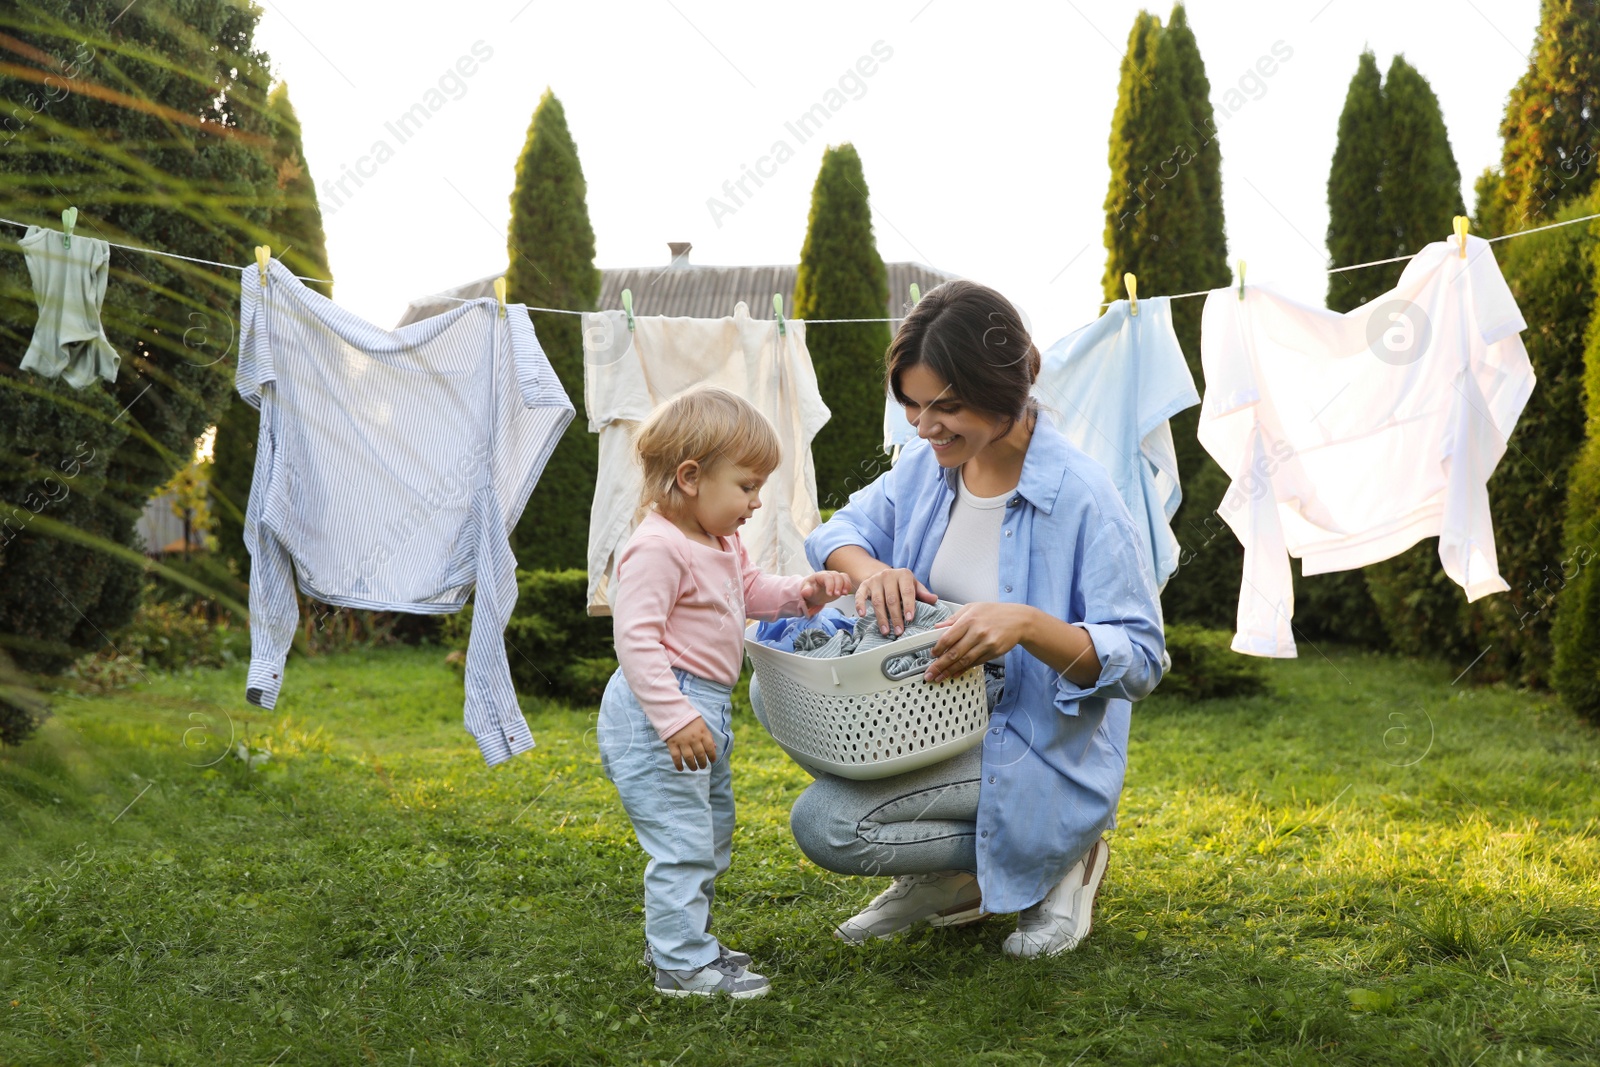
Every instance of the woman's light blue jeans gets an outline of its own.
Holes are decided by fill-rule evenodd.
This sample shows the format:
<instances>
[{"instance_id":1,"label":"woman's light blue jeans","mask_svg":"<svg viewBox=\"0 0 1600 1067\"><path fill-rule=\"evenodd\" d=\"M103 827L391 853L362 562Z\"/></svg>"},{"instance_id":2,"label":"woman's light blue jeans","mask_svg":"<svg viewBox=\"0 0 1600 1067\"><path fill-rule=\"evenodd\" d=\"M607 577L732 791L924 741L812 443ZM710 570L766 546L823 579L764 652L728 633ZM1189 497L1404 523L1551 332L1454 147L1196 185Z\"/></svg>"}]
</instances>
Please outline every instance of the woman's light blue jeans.
<instances>
[{"instance_id":1,"label":"woman's light blue jeans","mask_svg":"<svg viewBox=\"0 0 1600 1067\"><path fill-rule=\"evenodd\" d=\"M702 715L715 739L717 758L707 769L678 771L668 749L649 721L619 668L609 680L600 705L596 737L604 773L615 784L642 848L651 857L644 876L646 935L659 969L696 970L719 958L719 942L709 931L716 878L729 868L735 815L729 759L733 747L730 688L678 669L673 671L681 692Z\"/></svg>"},{"instance_id":2,"label":"woman's light blue jeans","mask_svg":"<svg viewBox=\"0 0 1600 1067\"><path fill-rule=\"evenodd\" d=\"M979 744L951 758L915 771L875 780L858 781L809 771L816 780L797 799L791 811L791 829L802 852L817 865L835 873L866 876L922 874L950 870L976 871L976 822L983 748ZM752 676L749 693L753 711L764 727L767 723L758 681ZM987 701L991 711L1003 690L1003 679L990 672L987 681Z\"/></svg>"}]
</instances>

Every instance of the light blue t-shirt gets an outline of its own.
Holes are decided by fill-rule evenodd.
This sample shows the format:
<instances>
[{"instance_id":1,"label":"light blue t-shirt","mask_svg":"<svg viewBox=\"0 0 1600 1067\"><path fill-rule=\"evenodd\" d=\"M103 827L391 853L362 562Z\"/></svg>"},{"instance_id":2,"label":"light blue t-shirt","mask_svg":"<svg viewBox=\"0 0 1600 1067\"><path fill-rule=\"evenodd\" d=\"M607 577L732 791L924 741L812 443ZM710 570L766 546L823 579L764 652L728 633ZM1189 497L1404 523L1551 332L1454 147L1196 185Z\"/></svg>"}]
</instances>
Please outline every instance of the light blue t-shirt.
<instances>
[{"instance_id":1,"label":"light blue t-shirt","mask_svg":"<svg viewBox=\"0 0 1600 1067\"><path fill-rule=\"evenodd\" d=\"M1182 497L1169 418L1201 401L1172 327L1169 297L1140 299L1138 315L1130 316L1127 300L1114 301L1099 319L1052 344L1044 354L1034 392L1068 440L1104 466L1136 523L1159 591L1179 565L1180 547L1169 525Z\"/></svg>"}]
</instances>

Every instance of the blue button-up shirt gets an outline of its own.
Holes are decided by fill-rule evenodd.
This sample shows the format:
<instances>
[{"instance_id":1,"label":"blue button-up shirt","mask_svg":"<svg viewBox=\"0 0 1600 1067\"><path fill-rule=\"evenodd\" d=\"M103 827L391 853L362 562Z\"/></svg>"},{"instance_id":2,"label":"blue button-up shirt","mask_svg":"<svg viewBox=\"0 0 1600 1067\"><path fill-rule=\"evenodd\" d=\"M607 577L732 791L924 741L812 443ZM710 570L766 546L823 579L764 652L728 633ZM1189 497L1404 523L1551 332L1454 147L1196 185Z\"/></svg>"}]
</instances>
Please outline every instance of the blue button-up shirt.
<instances>
[{"instance_id":1,"label":"blue button-up shirt","mask_svg":"<svg viewBox=\"0 0 1600 1067\"><path fill-rule=\"evenodd\" d=\"M1112 822L1125 773L1131 702L1148 694L1161 678L1164 643L1161 609L1139 532L1105 469L1065 439L1047 418L1039 418L1031 438L1016 491L1007 505L999 540L998 601L1027 604L1088 631L1102 668L1093 686L1080 687L1018 645L1005 654L1005 693L994 709L984 743L976 827L977 874L986 911L1015 912L1039 902ZM893 468L859 491L805 540L808 560L818 570L835 549L854 544L894 567L909 568L924 585L947 528L959 471L941 468L930 446L920 439L907 447Z\"/></svg>"}]
</instances>

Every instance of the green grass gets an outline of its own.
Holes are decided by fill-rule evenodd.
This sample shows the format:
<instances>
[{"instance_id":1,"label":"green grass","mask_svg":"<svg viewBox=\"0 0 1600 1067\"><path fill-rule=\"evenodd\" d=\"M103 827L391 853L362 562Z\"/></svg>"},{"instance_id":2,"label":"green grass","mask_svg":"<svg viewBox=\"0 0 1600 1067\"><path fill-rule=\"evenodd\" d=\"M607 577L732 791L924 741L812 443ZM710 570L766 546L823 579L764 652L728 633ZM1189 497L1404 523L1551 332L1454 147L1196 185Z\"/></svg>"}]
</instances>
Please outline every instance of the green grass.
<instances>
[{"instance_id":1,"label":"green grass","mask_svg":"<svg viewBox=\"0 0 1600 1067\"><path fill-rule=\"evenodd\" d=\"M1191 705L1158 696L1137 705L1128 784L1092 938L1073 955L1021 964L999 954L1009 919L853 949L827 934L882 884L830 875L805 861L787 831L787 809L806 781L740 706L735 784L741 812L733 868L720 887L717 930L775 982L769 999L739 1004L657 1000L642 967L641 854L596 760L592 712L532 708L540 748L491 772L460 725L460 683L435 648L390 650L291 663L279 715L244 705L241 668L168 676L106 696L63 696L35 742L0 755L0 1064L843 1063L1595 1063L1600 1045L1600 737L1544 698L1499 688L1467 689L1445 666L1342 652L1268 664L1274 694ZM273 755L256 769L220 754L230 730Z\"/></svg>"}]
</instances>

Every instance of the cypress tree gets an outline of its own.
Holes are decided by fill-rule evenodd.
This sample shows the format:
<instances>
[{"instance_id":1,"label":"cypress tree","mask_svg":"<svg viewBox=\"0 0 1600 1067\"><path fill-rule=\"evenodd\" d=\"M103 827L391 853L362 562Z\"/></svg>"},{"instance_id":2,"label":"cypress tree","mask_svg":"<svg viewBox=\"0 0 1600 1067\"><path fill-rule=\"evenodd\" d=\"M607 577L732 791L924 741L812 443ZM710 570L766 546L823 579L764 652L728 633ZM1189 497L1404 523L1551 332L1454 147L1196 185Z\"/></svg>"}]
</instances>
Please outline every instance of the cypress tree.
<instances>
[{"instance_id":1,"label":"cypress tree","mask_svg":"<svg viewBox=\"0 0 1600 1067\"><path fill-rule=\"evenodd\" d=\"M1383 199L1385 150L1387 145L1386 112L1381 77L1374 54L1369 49L1361 54L1339 120L1337 140L1328 182L1329 223L1327 241L1331 266L1338 267L1390 257L1394 242L1386 224ZM1343 313L1388 290L1390 272L1380 267L1329 274L1327 308Z\"/></svg>"},{"instance_id":2,"label":"cypress tree","mask_svg":"<svg viewBox=\"0 0 1600 1067\"><path fill-rule=\"evenodd\" d=\"M1574 497L1568 500L1568 479L1585 440L1585 343L1596 298L1591 260L1597 238L1586 225L1571 225L1498 244L1493 248L1529 328L1523 335L1538 382L1489 486L1500 569L1512 590L1471 604L1466 616L1480 648L1491 648L1484 660L1485 676L1505 675L1531 686L1551 682L1552 655L1550 623L1560 612L1560 596L1573 576L1565 572L1569 541L1587 522L1584 474L1574 474ZM1504 233L1578 218L1595 210L1589 195L1600 158L1595 123L1596 94L1600 91L1600 5L1591 0L1544 0L1529 67L1511 94L1502 127L1505 138L1500 169L1479 179L1478 215L1484 233Z\"/></svg>"},{"instance_id":3,"label":"cypress tree","mask_svg":"<svg viewBox=\"0 0 1600 1067\"><path fill-rule=\"evenodd\" d=\"M1528 69L1511 92L1501 130L1504 140L1497 202L1491 210L1509 231L1547 224L1563 205L1583 197L1594 182L1600 162L1600 131L1594 122L1600 115L1600 4L1593 0L1542 0L1539 26Z\"/></svg>"},{"instance_id":4,"label":"cypress tree","mask_svg":"<svg viewBox=\"0 0 1600 1067\"><path fill-rule=\"evenodd\" d=\"M1522 334L1537 382L1488 487L1499 568L1511 589L1465 606L1465 624L1475 644L1469 654L1490 648L1473 675L1508 678L1533 687L1549 685L1551 661L1550 629L1564 580L1562 566L1566 528L1569 524L1568 479L1585 439L1585 343L1595 300L1591 264L1596 239L1589 226L1578 223L1500 243L1492 247L1528 327ZM1550 222L1573 220L1597 210L1579 199L1558 210Z\"/></svg>"},{"instance_id":5,"label":"cypress tree","mask_svg":"<svg viewBox=\"0 0 1600 1067\"><path fill-rule=\"evenodd\" d=\"M578 310L594 310L600 294L601 275L594 265L595 241L586 206L586 182L560 100L547 87L533 113L523 150L517 162L508 241L507 300L532 306ZM598 442L581 416L584 382L580 316L532 312L535 330L553 369L581 415L570 422L541 476L539 487L513 532L512 543L520 566L530 569L586 568L589 519L597 477Z\"/></svg>"},{"instance_id":6,"label":"cypress tree","mask_svg":"<svg viewBox=\"0 0 1600 1067\"><path fill-rule=\"evenodd\" d=\"M1539 592L1549 596L1549 585L1555 585L1555 615L1552 627L1552 683L1569 708L1600 724L1600 315L1591 315L1586 337L1584 389L1587 439L1571 469L1567 490L1564 555ZM1600 292L1600 228L1591 223L1589 241L1594 278L1591 289ZM1583 215L1600 211L1600 197L1592 191L1582 209Z\"/></svg>"},{"instance_id":7,"label":"cypress tree","mask_svg":"<svg viewBox=\"0 0 1600 1067\"><path fill-rule=\"evenodd\" d=\"M284 83L280 83L269 93L267 107L272 129L271 163L275 177L277 196L268 227L273 254L300 277L330 279L322 219L313 179L303 153L301 127ZM260 414L231 390L224 413L217 423L210 487L217 530L216 554L240 580L248 582L251 561L243 542L244 516L253 475ZM332 283L306 282L308 286L332 298Z\"/></svg>"},{"instance_id":8,"label":"cypress tree","mask_svg":"<svg viewBox=\"0 0 1600 1067\"><path fill-rule=\"evenodd\" d=\"M807 229L801 252L794 295L794 318L880 318L888 300L887 271L875 245L862 162L853 144L845 143L825 150L813 190ZM813 449L819 499L823 508L842 506L850 493L874 480L889 464L881 449L882 395L886 353L890 338L886 322L826 324L806 337L821 394L831 413L826 433L820 434Z\"/></svg>"},{"instance_id":9,"label":"cypress tree","mask_svg":"<svg viewBox=\"0 0 1600 1067\"><path fill-rule=\"evenodd\" d=\"M149 495L192 459L195 440L214 422L233 383L230 363L195 347L195 315L216 324L229 319L238 299L238 274L185 261L113 249L101 321L122 359L116 382L76 390L18 367L35 327L36 305L14 232L3 237L13 254L0 257L0 523L0 641L24 670L56 671L132 618L142 581L134 525ZM226 0L191 0L179 21L167 11L110 0L42 0L0 16L18 65L35 67L35 78L0 72L0 94L29 104L0 134L0 214L58 228L61 209L78 206L77 234L222 262L245 263L263 236L272 186L265 101L269 60L251 43L260 9ZM78 84L114 85L120 97L74 90Z\"/></svg>"},{"instance_id":10,"label":"cypress tree","mask_svg":"<svg viewBox=\"0 0 1600 1067\"><path fill-rule=\"evenodd\" d=\"M1123 272L1135 273L1142 291L1155 294L1201 290L1228 284L1220 170L1221 156L1203 60L1181 4L1174 7L1168 28L1146 11L1136 15L1121 68L1118 103L1113 117L1109 153L1112 176L1105 204L1107 259L1102 288L1107 301L1125 297ZM1227 477L1197 442L1198 408L1192 408L1171 420L1184 498L1172 524L1181 546L1180 565L1162 594L1166 620L1222 627L1234 625L1243 549L1215 511L1228 487ZM1197 297L1172 304L1174 328L1197 387L1204 389L1199 327L1202 302Z\"/></svg>"}]
</instances>

